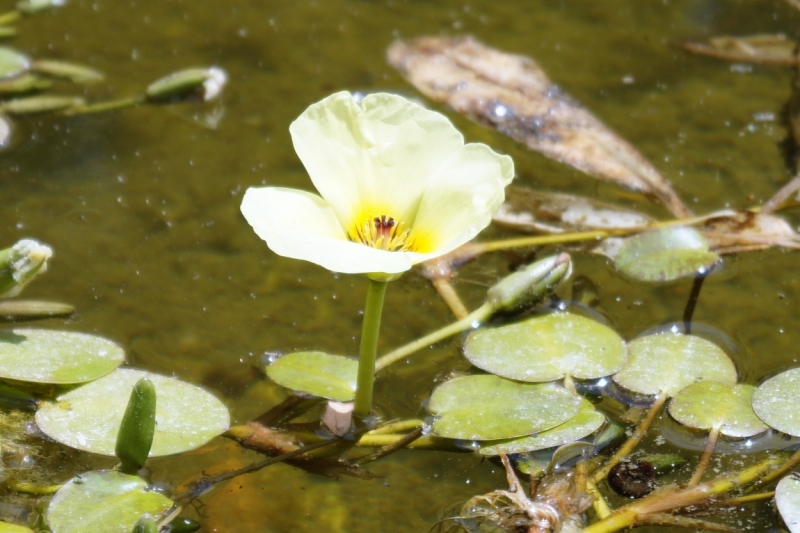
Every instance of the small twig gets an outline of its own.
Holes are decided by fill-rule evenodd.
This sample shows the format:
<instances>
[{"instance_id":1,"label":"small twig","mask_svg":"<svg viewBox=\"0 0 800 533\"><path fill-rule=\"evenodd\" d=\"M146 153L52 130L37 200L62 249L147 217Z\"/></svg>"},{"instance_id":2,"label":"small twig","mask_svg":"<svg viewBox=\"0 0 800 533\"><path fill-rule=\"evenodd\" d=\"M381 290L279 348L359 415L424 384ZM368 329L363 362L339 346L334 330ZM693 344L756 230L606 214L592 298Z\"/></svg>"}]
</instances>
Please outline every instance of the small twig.
<instances>
[{"instance_id":1,"label":"small twig","mask_svg":"<svg viewBox=\"0 0 800 533\"><path fill-rule=\"evenodd\" d=\"M322 401L322 398L303 398L302 396L292 395L286 398L280 403L274 406L252 421L258 423L266 427L278 426L290 421Z\"/></svg>"},{"instance_id":2,"label":"small twig","mask_svg":"<svg viewBox=\"0 0 800 533\"><path fill-rule=\"evenodd\" d=\"M769 214L776 210L781 205L792 195L800 189L800 175L796 176L785 185L776 193L761 207L760 214Z\"/></svg>"},{"instance_id":3,"label":"small twig","mask_svg":"<svg viewBox=\"0 0 800 533\"><path fill-rule=\"evenodd\" d=\"M605 478L610 470L624 457L632 451L645 435L667 399L668 395L662 392L656 398L647 415L640 423L633 434L617 451L606 463L604 466L595 472L591 479L596 483Z\"/></svg>"},{"instance_id":4,"label":"small twig","mask_svg":"<svg viewBox=\"0 0 800 533\"><path fill-rule=\"evenodd\" d=\"M381 448L371 453L358 458L352 462L352 464L361 465L377 460L405 447L412 442L420 438L423 434L423 428L418 427L392 444Z\"/></svg>"},{"instance_id":5,"label":"small twig","mask_svg":"<svg viewBox=\"0 0 800 533\"><path fill-rule=\"evenodd\" d=\"M653 513L655 514L644 515L637 518L635 524L638 526L643 525L666 526L689 528L702 531L718 531L732 533L737 533L742 530L726 525L693 518L663 513Z\"/></svg>"},{"instance_id":6,"label":"small twig","mask_svg":"<svg viewBox=\"0 0 800 533\"><path fill-rule=\"evenodd\" d=\"M683 317L685 332L688 336L690 333L692 317L698 301L700 292L704 281L710 271L706 270L705 271L697 274L694 279L689 297L686 304Z\"/></svg>"},{"instance_id":7,"label":"small twig","mask_svg":"<svg viewBox=\"0 0 800 533\"><path fill-rule=\"evenodd\" d=\"M698 484L703 475L707 469L717 442L721 427L713 427L709 435L703 453L694 473L687 485L690 487Z\"/></svg>"}]
</instances>

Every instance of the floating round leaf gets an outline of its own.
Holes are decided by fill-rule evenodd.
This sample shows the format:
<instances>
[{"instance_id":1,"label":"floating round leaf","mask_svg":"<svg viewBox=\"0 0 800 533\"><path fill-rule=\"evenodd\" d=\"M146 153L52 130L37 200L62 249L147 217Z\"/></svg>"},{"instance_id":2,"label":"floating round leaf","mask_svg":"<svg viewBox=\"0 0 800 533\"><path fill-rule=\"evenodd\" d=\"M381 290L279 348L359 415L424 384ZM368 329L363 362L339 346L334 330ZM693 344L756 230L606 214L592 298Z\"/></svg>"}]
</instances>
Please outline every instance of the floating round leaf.
<instances>
[{"instance_id":1,"label":"floating round leaf","mask_svg":"<svg viewBox=\"0 0 800 533\"><path fill-rule=\"evenodd\" d=\"M671 401L669 411L673 418L683 425L702 430L709 430L720 427L720 433L729 437L744 438L756 435L770 429L758 417L751 406L751 402L755 387L743 384L730 385L711 381L702 381L688 386L679 392Z\"/></svg>"},{"instance_id":2,"label":"floating round leaf","mask_svg":"<svg viewBox=\"0 0 800 533\"><path fill-rule=\"evenodd\" d=\"M753 407L760 419L773 428L793 436L800 436L800 411L798 407L800 403L800 368L794 368L777 375L764 382L758 387L753 397Z\"/></svg>"},{"instance_id":3,"label":"floating round leaf","mask_svg":"<svg viewBox=\"0 0 800 533\"><path fill-rule=\"evenodd\" d=\"M146 513L156 516L170 508L173 501L156 491L147 490L147 483L140 477L109 470L80 474L69 481L55 494L46 511L47 522L52 533L129 533L142 515Z\"/></svg>"},{"instance_id":4,"label":"floating round leaf","mask_svg":"<svg viewBox=\"0 0 800 533\"><path fill-rule=\"evenodd\" d=\"M5 522L0 522L0 533L34 533L33 530L23 526L18 525Z\"/></svg>"},{"instance_id":5,"label":"floating round leaf","mask_svg":"<svg viewBox=\"0 0 800 533\"><path fill-rule=\"evenodd\" d=\"M482 328L470 333L465 345L465 355L472 364L488 372L512 379L523 381L552 381L568 375L582 379L592 379L610 375L622 368L627 359L627 349L624 341L611 329L593 320L569 313L554 313L497 328Z\"/></svg>"},{"instance_id":6,"label":"floating round leaf","mask_svg":"<svg viewBox=\"0 0 800 533\"><path fill-rule=\"evenodd\" d=\"M629 390L643 394L655 395L663 392L669 396L675 396L680 390L697 381L715 381L732 385L737 382L737 372L732 362L725 352L715 344L700 337L675 333L666 333L639 337L629 343L629 360L627 365L612 377L618 384Z\"/></svg>"},{"instance_id":7,"label":"floating round leaf","mask_svg":"<svg viewBox=\"0 0 800 533\"><path fill-rule=\"evenodd\" d=\"M287 388L338 401L348 401L353 400L356 386L358 363L356 359L319 352L298 352L284 355L266 368L267 374L273 381Z\"/></svg>"},{"instance_id":8,"label":"floating round leaf","mask_svg":"<svg viewBox=\"0 0 800 533\"><path fill-rule=\"evenodd\" d=\"M615 267L625 275L641 281L669 281L695 274L700 270L709 268L719 260L719 256L710 250L707 241L698 231L688 227L676 226L649 231L626 239L615 258Z\"/></svg>"},{"instance_id":9,"label":"floating round leaf","mask_svg":"<svg viewBox=\"0 0 800 533\"><path fill-rule=\"evenodd\" d=\"M428 406L429 411L439 417L434 421L433 430L439 436L458 439L477 440L490 440L512 438L539 432L564 423L580 411L581 399L555 384L521 383L490 375L457 377L441 385L434 390Z\"/></svg>"},{"instance_id":10,"label":"floating round leaf","mask_svg":"<svg viewBox=\"0 0 800 533\"><path fill-rule=\"evenodd\" d=\"M775 499L778 509L785 524L791 533L800 533L800 481L793 474L782 479L778 484L775 490Z\"/></svg>"},{"instance_id":11,"label":"floating round leaf","mask_svg":"<svg viewBox=\"0 0 800 533\"><path fill-rule=\"evenodd\" d=\"M528 452L559 446L579 440L595 432L602 427L606 420L603 414L595 410L592 404L588 400L584 399L581 406L581 411L569 420L560 425L531 436L493 441L484 441L480 443L479 454L487 456L494 456L501 452L508 454Z\"/></svg>"},{"instance_id":12,"label":"floating round leaf","mask_svg":"<svg viewBox=\"0 0 800 533\"><path fill-rule=\"evenodd\" d=\"M11 48L7 47L0 47L0 78L11 78L22 74L30 68L30 61L26 56Z\"/></svg>"},{"instance_id":13,"label":"floating round leaf","mask_svg":"<svg viewBox=\"0 0 800 533\"><path fill-rule=\"evenodd\" d=\"M64 444L78 449L110 456L114 456L117 434L134 384L142 377L146 377L152 381L157 394L156 427L150 457L174 454L198 448L214 437L226 431L229 425L229 415L226 407L215 397L199 387L174 379L142 371L129 369L118 370L98 380L64 394L55 401L44 404L36 414L36 422L47 435Z\"/></svg>"},{"instance_id":14,"label":"floating round leaf","mask_svg":"<svg viewBox=\"0 0 800 533\"><path fill-rule=\"evenodd\" d=\"M58 384L73 384L91 381L107 374L119 366L124 360L124 352L118 345L104 338L81 333L35 329L18 329L0 331L0 379L8 379L28 382Z\"/></svg>"}]
</instances>

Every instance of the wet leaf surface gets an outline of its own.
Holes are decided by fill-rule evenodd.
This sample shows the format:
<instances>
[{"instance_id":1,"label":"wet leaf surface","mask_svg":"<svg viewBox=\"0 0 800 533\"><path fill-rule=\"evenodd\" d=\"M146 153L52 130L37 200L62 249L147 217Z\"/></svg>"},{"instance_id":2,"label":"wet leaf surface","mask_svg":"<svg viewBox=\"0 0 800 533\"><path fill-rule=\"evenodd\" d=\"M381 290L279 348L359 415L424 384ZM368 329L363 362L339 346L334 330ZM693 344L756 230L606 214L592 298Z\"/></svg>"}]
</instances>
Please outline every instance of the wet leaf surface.
<instances>
[{"instance_id":1,"label":"wet leaf surface","mask_svg":"<svg viewBox=\"0 0 800 533\"><path fill-rule=\"evenodd\" d=\"M797 45L795 41L789 39L784 35L767 35L762 34L742 37L728 36L722 36L714 37L704 42L689 42L684 44L684 48L693 53L731 61L746 62L769 63L792 65L799 64L794 53Z\"/></svg>"},{"instance_id":2,"label":"wet leaf surface","mask_svg":"<svg viewBox=\"0 0 800 533\"><path fill-rule=\"evenodd\" d=\"M594 379L612 374L622 368L627 359L627 348L622 338L609 328L595 321L575 314L560 312L532 318L516 323L494 328L482 328L471 332L465 344L465 355L472 364L488 372L515 380L537 382L560 379L567 375L581 379Z\"/></svg>"},{"instance_id":3,"label":"wet leaf surface","mask_svg":"<svg viewBox=\"0 0 800 533\"><path fill-rule=\"evenodd\" d=\"M800 481L795 476L791 475L784 478L779 482L775 490L775 500L779 512L787 527L791 533L800 533Z\"/></svg>"},{"instance_id":4,"label":"wet leaf surface","mask_svg":"<svg viewBox=\"0 0 800 533\"><path fill-rule=\"evenodd\" d=\"M626 389L646 395L656 395L663 392L669 396L674 396L684 388L695 382L707 380L733 385L737 380L737 373L733 363L723 350L713 343L700 337L675 333L667 333L640 337L628 343L629 351L629 360L627 365L619 372L613 376L614 381Z\"/></svg>"},{"instance_id":5,"label":"wet leaf surface","mask_svg":"<svg viewBox=\"0 0 800 533\"><path fill-rule=\"evenodd\" d=\"M410 41L396 41L388 51L389 62L403 74L409 82L429 98L446 103L457 111L522 143L531 149L572 166L590 175L658 198L679 218L691 214L660 173L628 143L613 133L588 111L561 91L531 58L499 52L472 38L421 37Z\"/></svg>"},{"instance_id":6,"label":"wet leaf surface","mask_svg":"<svg viewBox=\"0 0 800 533\"><path fill-rule=\"evenodd\" d=\"M752 408L752 397L755 390L755 386L743 384L732 385L709 381L703 381L689 386L679 392L671 401L669 407L669 414L681 424L697 429L708 430L719 427L722 435L735 438L744 438L756 435L770 429L758 417Z\"/></svg>"},{"instance_id":7,"label":"wet leaf surface","mask_svg":"<svg viewBox=\"0 0 800 533\"><path fill-rule=\"evenodd\" d=\"M759 386L753 396L753 407L760 419L773 428L793 436L800 436L800 411L798 407L800 403L800 368L794 368L781 373L767 380Z\"/></svg>"},{"instance_id":8,"label":"wet leaf surface","mask_svg":"<svg viewBox=\"0 0 800 533\"><path fill-rule=\"evenodd\" d=\"M566 422L580 411L581 399L555 384L537 384L516 382L492 375L456 377L434 389L427 409L438 418L434 421L433 430L436 435L448 438L472 440L491 440L517 437L543 431Z\"/></svg>"},{"instance_id":9,"label":"wet leaf surface","mask_svg":"<svg viewBox=\"0 0 800 533\"><path fill-rule=\"evenodd\" d=\"M321 352L297 352L283 356L266 368L267 374L274 382L290 389L342 402L348 401L354 398L357 379L358 361L354 358L328 354Z\"/></svg>"},{"instance_id":10,"label":"wet leaf surface","mask_svg":"<svg viewBox=\"0 0 800 533\"><path fill-rule=\"evenodd\" d=\"M94 380L111 372L124 361L124 352L122 348L110 340L92 335L80 333L39 329L18 329L0 331L0 378L37 383L60 384L75 384Z\"/></svg>"},{"instance_id":11,"label":"wet leaf surface","mask_svg":"<svg viewBox=\"0 0 800 533\"><path fill-rule=\"evenodd\" d=\"M133 530L134 525L142 514L149 513L156 516L170 508L172 504L171 500L158 492L147 489L147 483L139 477L108 470L90 472L77 476L68 482L55 494L46 511L47 521L53 533L127 533Z\"/></svg>"},{"instance_id":12,"label":"wet leaf surface","mask_svg":"<svg viewBox=\"0 0 800 533\"><path fill-rule=\"evenodd\" d=\"M643 214L591 199L567 194L544 192L509 185L506 189L506 199L492 219L494 223L522 232L539 233L554 233L600 229L634 228L645 227L652 222L651 218Z\"/></svg>"},{"instance_id":13,"label":"wet leaf surface","mask_svg":"<svg viewBox=\"0 0 800 533\"><path fill-rule=\"evenodd\" d=\"M640 281L657 282L670 281L695 274L701 269L708 269L719 260L718 255L710 250L707 241L698 231L687 227L677 226L648 231L625 239L615 258L615 268L627 276Z\"/></svg>"},{"instance_id":14,"label":"wet leaf surface","mask_svg":"<svg viewBox=\"0 0 800 533\"><path fill-rule=\"evenodd\" d=\"M203 389L185 382L151 373L132 369L118 369L111 374L60 396L56 401L44 403L36 414L36 423L48 436L62 443L77 449L110 456L115 455L116 438L133 387L140 378L147 377L155 385L157 401L155 434L149 457L174 454L198 448L227 430L230 421L227 408L214 396Z\"/></svg>"},{"instance_id":15,"label":"wet leaf surface","mask_svg":"<svg viewBox=\"0 0 800 533\"><path fill-rule=\"evenodd\" d=\"M595 410L590 401L583 399L581 406L581 411L566 422L553 428L538 433L534 435L518 438L493 441L482 441L479 450L479 454L487 456L494 456L501 452L508 454L528 452L559 446L579 440L594 433L602 427L606 420L603 414Z\"/></svg>"}]
</instances>

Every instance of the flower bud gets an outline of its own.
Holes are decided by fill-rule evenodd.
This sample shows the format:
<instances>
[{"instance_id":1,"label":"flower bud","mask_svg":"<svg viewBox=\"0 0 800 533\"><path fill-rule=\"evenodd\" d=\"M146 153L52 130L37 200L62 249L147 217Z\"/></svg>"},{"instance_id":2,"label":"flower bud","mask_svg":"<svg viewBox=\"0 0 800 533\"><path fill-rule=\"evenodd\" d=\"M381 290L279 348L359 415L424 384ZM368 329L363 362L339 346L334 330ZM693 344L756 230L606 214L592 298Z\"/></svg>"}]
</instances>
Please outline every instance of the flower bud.
<instances>
[{"instance_id":1,"label":"flower bud","mask_svg":"<svg viewBox=\"0 0 800 533\"><path fill-rule=\"evenodd\" d=\"M47 261L52 256L52 251L49 247L31 239L23 239L10 248L0 251L0 298L16 296L24 287L28 283L38 274L46 271Z\"/></svg>"},{"instance_id":2,"label":"flower bud","mask_svg":"<svg viewBox=\"0 0 800 533\"><path fill-rule=\"evenodd\" d=\"M571 260L569 254L562 253L536 262L506 277L488 290L487 295L487 300L495 312L500 311L511 311L536 302L555 289L561 281L568 278L571 273Z\"/></svg>"},{"instance_id":3,"label":"flower bud","mask_svg":"<svg viewBox=\"0 0 800 533\"><path fill-rule=\"evenodd\" d=\"M169 102L195 98L203 102L209 101L220 95L228 79L226 72L217 66L206 69L198 68L187 69L173 73L150 84L146 91L147 99L153 102Z\"/></svg>"}]
</instances>

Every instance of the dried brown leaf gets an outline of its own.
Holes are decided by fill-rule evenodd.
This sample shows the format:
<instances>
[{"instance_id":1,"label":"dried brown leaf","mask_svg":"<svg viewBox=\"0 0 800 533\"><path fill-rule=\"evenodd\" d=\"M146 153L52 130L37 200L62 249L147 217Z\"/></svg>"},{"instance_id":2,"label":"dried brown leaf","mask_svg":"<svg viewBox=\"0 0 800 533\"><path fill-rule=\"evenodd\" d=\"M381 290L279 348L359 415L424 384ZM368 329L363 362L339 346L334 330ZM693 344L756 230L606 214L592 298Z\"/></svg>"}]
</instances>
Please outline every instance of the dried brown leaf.
<instances>
[{"instance_id":1,"label":"dried brown leaf","mask_svg":"<svg viewBox=\"0 0 800 533\"><path fill-rule=\"evenodd\" d=\"M795 65L799 64L795 53L797 42L788 39L783 34L773 35L760 34L745 37L723 36L714 37L705 42L688 42L683 45L685 49L693 53L731 61Z\"/></svg>"},{"instance_id":2,"label":"dried brown leaf","mask_svg":"<svg viewBox=\"0 0 800 533\"><path fill-rule=\"evenodd\" d=\"M595 117L551 82L541 68L530 58L504 53L488 47L470 36L457 38L423 37L410 41L397 41L389 48L388 59L415 87L431 99L446 103L457 111L524 144L529 148L579 169L588 174L642 192L663 202L675 216L682 218L692 215L659 172L629 144L609 130Z\"/></svg>"},{"instance_id":3,"label":"dried brown leaf","mask_svg":"<svg viewBox=\"0 0 800 533\"><path fill-rule=\"evenodd\" d=\"M590 199L568 194L535 191L531 189L511 186L506 189L506 199L492 219L494 223L522 232L537 233L557 233L603 229L643 228L652 223L652 219L646 215L609 204Z\"/></svg>"},{"instance_id":4,"label":"dried brown leaf","mask_svg":"<svg viewBox=\"0 0 800 533\"><path fill-rule=\"evenodd\" d=\"M716 253L725 254L761 250L777 246L792 248L800 248L800 237L785 220L774 215L758 213L746 210L742 211L725 210L708 215L702 226L698 227Z\"/></svg>"}]
</instances>

